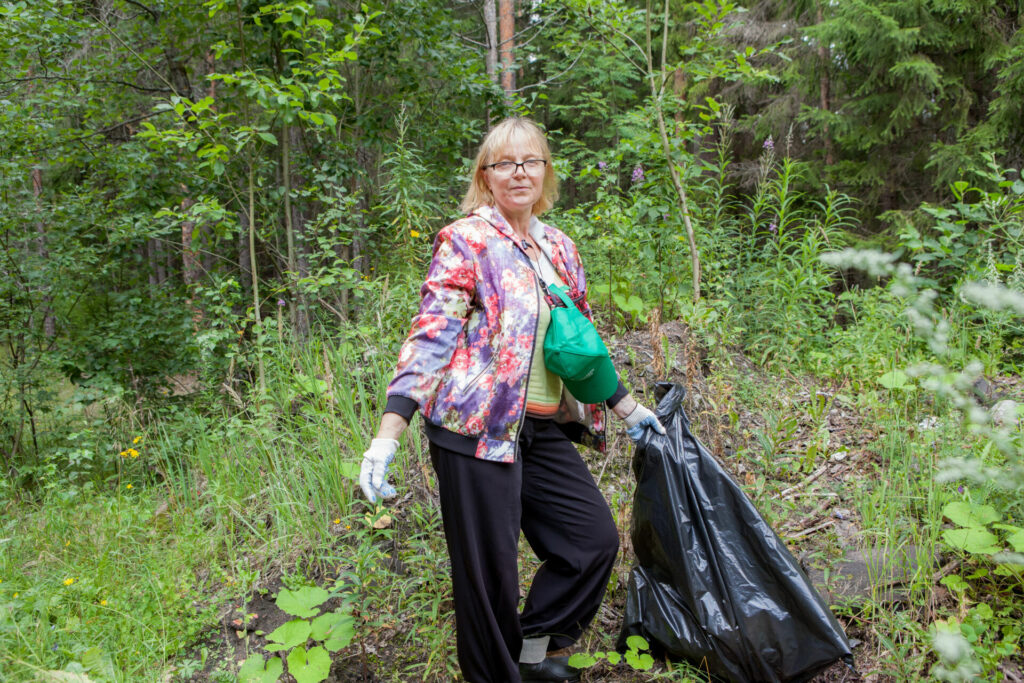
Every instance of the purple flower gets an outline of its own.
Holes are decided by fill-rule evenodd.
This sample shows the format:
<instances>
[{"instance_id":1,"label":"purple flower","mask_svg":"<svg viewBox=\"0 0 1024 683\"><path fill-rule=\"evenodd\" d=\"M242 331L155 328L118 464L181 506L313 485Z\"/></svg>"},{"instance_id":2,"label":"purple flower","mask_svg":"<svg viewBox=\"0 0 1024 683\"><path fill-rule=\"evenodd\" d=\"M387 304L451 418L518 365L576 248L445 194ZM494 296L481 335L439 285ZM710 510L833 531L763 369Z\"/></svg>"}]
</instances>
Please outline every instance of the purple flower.
<instances>
[{"instance_id":1,"label":"purple flower","mask_svg":"<svg viewBox=\"0 0 1024 683\"><path fill-rule=\"evenodd\" d=\"M286 305L286 303L284 299L280 299L280 297L277 302L278 307L282 307Z\"/></svg>"},{"instance_id":2,"label":"purple flower","mask_svg":"<svg viewBox=\"0 0 1024 683\"><path fill-rule=\"evenodd\" d=\"M770 151L774 151L774 143L773 139L769 134L769 137L764 141L763 145L763 149Z\"/></svg>"},{"instance_id":3,"label":"purple flower","mask_svg":"<svg viewBox=\"0 0 1024 683\"><path fill-rule=\"evenodd\" d=\"M642 182L644 179L644 170L642 165L638 164L634 169L632 173L632 182L635 183Z\"/></svg>"},{"instance_id":4,"label":"purple flower","mask_svg":"<svg viewBox=\"0 0 1024 683\"><path fill-rule=\"evenodd\" d=\"M768 228L768 230L773 234L777 234L778 230L777 226L775 222L771 222Z\"/></svg>"},{"instance_id":5,"label":"purple flower","mask_svg":"<svg viewBox=\"0 0 1024 683\"><path fill-rule=\"evenodd\" d=\"M963 485L959 485L957 489L958 493L963 494L965 490L965 488Z\"/></svg>"},{"instance_id":6,"label":"purple flower","mask_svg":"<svg viewBox=\"0 0 1024 683\"><path fill-rule=\"evenodd\" d=\"M608 164L604 161L599 161L597 164L598 170L602 170L606 169L607 165Z\"/></svg>"}]
</instances>

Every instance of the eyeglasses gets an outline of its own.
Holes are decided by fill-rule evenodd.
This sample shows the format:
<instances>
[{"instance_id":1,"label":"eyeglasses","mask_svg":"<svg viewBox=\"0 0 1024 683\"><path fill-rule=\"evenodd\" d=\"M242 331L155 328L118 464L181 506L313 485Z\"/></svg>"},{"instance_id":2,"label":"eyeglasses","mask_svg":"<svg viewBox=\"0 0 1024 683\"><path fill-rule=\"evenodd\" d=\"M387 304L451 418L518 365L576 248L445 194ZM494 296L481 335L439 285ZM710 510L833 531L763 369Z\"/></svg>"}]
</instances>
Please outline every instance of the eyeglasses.
<instances>
[{"instance_id":1,"label":"eyeglasses","mask_svg":"<svg viewBox=\"0 0 1024 683\"><path fill-rule=\"evenodd\" d=\"M544 159L528 159L522 162L502 161L483 166L484 169L489 169L499 176L512 176L516 172L517 168L522 167L526 174L535 175L543 172L548 161Z\"/></svg>"}]
</instances>

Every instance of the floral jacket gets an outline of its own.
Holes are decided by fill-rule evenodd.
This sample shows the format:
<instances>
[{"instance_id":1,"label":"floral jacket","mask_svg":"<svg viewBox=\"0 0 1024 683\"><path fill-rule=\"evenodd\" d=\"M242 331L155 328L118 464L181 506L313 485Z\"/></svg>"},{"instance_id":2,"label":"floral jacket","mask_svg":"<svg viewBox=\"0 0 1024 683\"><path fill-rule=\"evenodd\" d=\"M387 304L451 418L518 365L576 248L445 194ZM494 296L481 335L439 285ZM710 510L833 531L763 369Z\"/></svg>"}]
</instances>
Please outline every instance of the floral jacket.
<instances>
[{"instance_id":1,"label":"floral jacket","mask_svg":"<svg viewBox=\"0 0 1024 683\"><path fill-rule=\"evenodd\" d=\"M527 387L538 321L539 289L525 249L499 211L484 207L442 229L436 239L432 261L421 291L422 301L408 337L402 347L394 376L387 390L388 398L405 397L414 401L427 421L457 434L478 439L475 457L508 463L516 460L518 437L525 411ZM552 263L584 315L591 319L584 271L575 245L564 233L535 219L531 231L542 229L550 246ZM577 404L571 410L564 395L559 421L569 421L574 414L585 429L579 429L577 440L603 451L605 414L603 406Z\"/></svg>"}]
</instances>

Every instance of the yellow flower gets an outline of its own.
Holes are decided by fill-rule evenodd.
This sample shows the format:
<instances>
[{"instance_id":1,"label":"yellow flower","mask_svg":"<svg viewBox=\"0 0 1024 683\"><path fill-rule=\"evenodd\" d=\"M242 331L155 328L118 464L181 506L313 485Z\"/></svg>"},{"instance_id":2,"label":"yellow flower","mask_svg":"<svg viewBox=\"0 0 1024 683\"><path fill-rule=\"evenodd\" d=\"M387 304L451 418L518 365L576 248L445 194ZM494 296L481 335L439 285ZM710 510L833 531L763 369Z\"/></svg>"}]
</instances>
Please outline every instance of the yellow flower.
<instances>
[{"instance_id":1,"label":"yellow flower","mask_svg":"<svg viewBox=\"0 0 1024 683\"><path fill-rule=\"evenodd\" d=\"M132 448L128 448L126 452L132 459L139 457L139 453L136 449Z\"/></svg>"},{"instance_id":2,"label":"yellow flower","mask_svg":"<svg viewBox=\"0 0 1024 683\"><path fill-rule=\"evenodd\" d=\"M130 483L126 485L126 489L132 489L133 487L134 486Z\"/></svg>"},{"instance_id":3,"label":"yellow flower","mask_svg":"<svg viewBox=\"0 0 1024 683\"><path fill-rule=\"evenodd\" d=\"M419 237L420 233L416 230L410 230L410 236L414 238Z\"/></svg>"},{"instance_id":4,"label":"yellow flower","mask_svg":"<svg viewBox=\"0 0 1024 683\"><path fill-rule=\"evenodd\" d=\"M20 594L19 592L16 592L13 594L13 598L18 598Z\"/></svg>"},{"instance_id":5,"label":"yellow flower","mask_svg":"<svg viewBox=\"0 0 1024 683\"><path fill-rule=\"evenodd\" d=\"M107 601L106 599L102 599L99 603L101 606L105 606L107 605Z\"/></svg>"},{"instance_id":6,"label":"yellow flower","mask_svg":"<svg viewBox=\"0 0 1024 683\"><path fill-rule=\"evenodd\" d=\"M136 436L133 440L133 445L136 445L141 442L142 438L141 434L140 436Z\"/></svg>"},{"instance_id":7,"label":"yellow flower","mask_svg":"<svg viewBox=\"0 0 1024 683\"><path fill-rule=\"evenodd\" d=\"M69 539L65 544L65 547L70 546L71 542Z\"/></svg>"},{"instance_id":8,"label":"yellow flower","mask_svg":"<svg viewBox=\"0 0 1024 683\"><path fill-rule=\"evenodd\" d=\"M333 521L334 524L340 524L340 518L335 518Z\"/></svg>"},{"instance_id":9,"label":"yellow flower","mask_svg":"<svg viewBox=\"0 0 1024 683\"><path fill-rule=\"evenodd\" d=\"M75 581L75 579L71 577L65 579L63 583L64 583L65 586L69 586L73 584Z\"/></svg>"}]
</instances>

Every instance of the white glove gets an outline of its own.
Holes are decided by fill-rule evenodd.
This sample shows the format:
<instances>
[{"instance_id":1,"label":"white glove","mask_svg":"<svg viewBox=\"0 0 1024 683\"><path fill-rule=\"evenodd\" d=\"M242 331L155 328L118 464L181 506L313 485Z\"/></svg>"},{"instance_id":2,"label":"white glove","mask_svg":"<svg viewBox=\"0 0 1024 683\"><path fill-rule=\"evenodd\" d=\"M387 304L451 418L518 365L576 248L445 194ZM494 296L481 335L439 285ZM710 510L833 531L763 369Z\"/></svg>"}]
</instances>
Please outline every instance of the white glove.
<instances>
[{"instance_id":1,"label":"white glove","mask_svg":"<svg viewBox=\"0 0 1024 683\"><path fill-rule=\"evenodd\" d=\"M665 435L666 431L652 411L638 403L629 415L624 418L628 436L635 442L640 440L646 427L652 428L660 434Z\"/></svg>"},{"instance_id":2,"label":"white glove","mask_svg":"<svg viewBox=\"0 0 1024 683\"><path fill-rule=\"evenodd\" d=\"M360 473L359 482L365 497L372 503L376 503L380 499L387 499L396 495L396 490L387 480L388 467L393 460L399 444L397 440L391 439L373 439L370 448L364 452Z\"/></svg>"}]
</instances>

